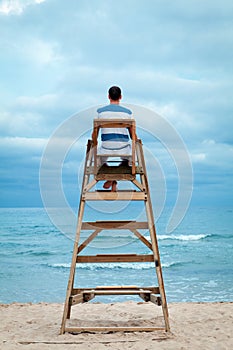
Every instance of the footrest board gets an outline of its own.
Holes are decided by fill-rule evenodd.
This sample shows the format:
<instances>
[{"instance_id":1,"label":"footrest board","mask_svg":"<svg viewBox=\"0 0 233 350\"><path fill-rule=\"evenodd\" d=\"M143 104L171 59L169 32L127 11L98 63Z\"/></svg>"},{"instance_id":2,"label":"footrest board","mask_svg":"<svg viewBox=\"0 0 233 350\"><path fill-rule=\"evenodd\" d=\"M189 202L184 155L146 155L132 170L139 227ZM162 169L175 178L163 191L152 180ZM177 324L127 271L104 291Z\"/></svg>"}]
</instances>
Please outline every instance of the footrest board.
<instances>
[{"instance_id":1,"label":"footrest board","mask_svg":"<svg viewBox=\"0 0 233 350\"><path fill-rule=\"evenodd\" d=\"M78 255L76 261L78 263L104 263L125 262L152 262L154 261L154 257L152 254L148 255L126 254L116 254L109 255L111 254L106 255L102 254L104 255L92 255L88 256Z\"/></svg>"}]
</instances>

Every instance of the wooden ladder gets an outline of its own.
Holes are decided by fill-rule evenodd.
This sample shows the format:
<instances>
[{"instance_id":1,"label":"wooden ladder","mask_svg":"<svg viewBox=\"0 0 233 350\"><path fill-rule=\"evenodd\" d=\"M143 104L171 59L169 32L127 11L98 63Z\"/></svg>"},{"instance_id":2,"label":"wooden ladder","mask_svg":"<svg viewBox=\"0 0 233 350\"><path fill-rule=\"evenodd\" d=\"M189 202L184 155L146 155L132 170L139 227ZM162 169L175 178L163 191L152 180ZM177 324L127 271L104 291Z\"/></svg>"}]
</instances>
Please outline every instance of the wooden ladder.
<instances>
[{"instance_id":1,"label":"wooden ladder","mask_svg":"<svg viewBox=\"0 0 233 350\"><path fill-rule=\"evenodd\" d=\"M157 239L151 200L148 182L142 144L141 140L136 140L135 125L135 121L131 119L117 120L119 119L95 119L94 126L93 140L88 140L84 169L84 173L80 201L77 223L76 234L64 308L60 332L62 334L66 332L105 331L139 331L170 330L168 311ZM77 304L87 302L95 297L100 295L137 295L142 298L145 302L151 302L162 307L164 323L161 327L145 327L141 326L133 327L92 327L76 327L67 325L67 319L71 319L71 307ZM113 263L119 262L123 263L128 262L154 262L157 278L158 286L141 287L135 286L99 286L92 288L74 288L74 282L75 274L77 265L83 263ZM132 133L132 166L106 166L98 167L97 140L100 127L108 128L121 127L131 127ZM145 206L147 221L143 222L139 222L131 220L127 221L103 221L83 222L84 209L87 201L104 201L143 201ZM111 254L87 255L80 254L88 245L102 230L129 230L145 245L146 245L151 254ZM97 182L105 180L132 181L136 190L120 190L116 192L112 192L108 190L92 190ZM81 244L79 244L81 231L88 230L94 232ZM151 242L144 237L138 230L149 230Z\"/></svg>"}]
</instances>

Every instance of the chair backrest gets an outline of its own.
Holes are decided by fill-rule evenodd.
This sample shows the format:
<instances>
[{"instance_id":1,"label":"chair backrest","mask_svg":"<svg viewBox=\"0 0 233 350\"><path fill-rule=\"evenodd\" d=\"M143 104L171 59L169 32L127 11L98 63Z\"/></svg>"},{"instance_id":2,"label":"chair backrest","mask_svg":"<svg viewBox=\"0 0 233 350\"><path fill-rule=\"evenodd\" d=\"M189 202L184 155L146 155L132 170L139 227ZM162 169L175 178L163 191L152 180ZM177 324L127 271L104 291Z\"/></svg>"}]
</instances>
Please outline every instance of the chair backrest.
<instances>
[{"instance_id":1,"label":"chair backrest","mask_svg":"<svg viewBox=\"0 0 233 350\"><path fill-rule=\"evenodd\" d=\"M93 126L93 136L94 156L94 161L95 169L97 166L97 147L99 130L102 128L130 128L131 132L132 146L132 173L134 176L135 172L135 151L136 131L136 124L134 119L104 119L100 118L98 119L94 119ZM115 155L111 155L111 157L113 156Z\"/></svg>"}]
</instances>

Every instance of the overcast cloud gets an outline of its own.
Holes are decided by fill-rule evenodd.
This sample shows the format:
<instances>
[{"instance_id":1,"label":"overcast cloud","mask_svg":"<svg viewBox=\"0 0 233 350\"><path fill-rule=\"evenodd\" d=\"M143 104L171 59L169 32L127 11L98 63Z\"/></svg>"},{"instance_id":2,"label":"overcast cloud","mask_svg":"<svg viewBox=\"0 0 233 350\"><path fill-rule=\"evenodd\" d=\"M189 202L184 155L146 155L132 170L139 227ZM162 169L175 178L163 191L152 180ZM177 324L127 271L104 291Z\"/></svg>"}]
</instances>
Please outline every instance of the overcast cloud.
<instances>
[{"instance_id":1,"label":"overcast cloud","mask_svg":"<svg viewBox=\"0 0 233 350\"><path fill-rule=\"evenodd\" d=\"M43 150L50 136L59 125L71 115L95 105L107 103L107 90L113 83L123 88L123 102L145 106L157 112L170 122L180 135L186 145L193 163L194 181L193 205L232 205L233 129L232 107L233 75L233 1L191 0L187 1L149 0L142 1L122 0L117 2L110 0L77 1L47 0L2 0L0 4L0 65L1 69L0 90L1 196L1 206L41 206L39 188L39 166ZM175 169L170 169L169 156L161 146L144 134L144 145L151 148L158 159L161 154L161 163L168 180L168 202L174 200L173 187L177 182ZM77 204L76 191L75 154L73 160L67 160L63 186L68 188L67 196L72 205ZM77 161L82 159L84 150L78 147ZM143 126L143 115L136 116L138 125ZM87 121L86 129L91 129L91 123Z\"/></svg>"}]
</instances>

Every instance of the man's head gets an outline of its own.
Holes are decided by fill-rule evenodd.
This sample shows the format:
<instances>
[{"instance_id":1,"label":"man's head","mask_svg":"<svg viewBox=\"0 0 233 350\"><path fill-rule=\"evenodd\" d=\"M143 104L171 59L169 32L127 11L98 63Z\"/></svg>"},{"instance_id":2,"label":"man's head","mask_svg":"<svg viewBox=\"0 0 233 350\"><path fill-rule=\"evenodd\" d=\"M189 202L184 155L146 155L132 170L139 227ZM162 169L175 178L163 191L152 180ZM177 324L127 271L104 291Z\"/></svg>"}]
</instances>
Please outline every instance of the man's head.
<instances>
[{"instance_id":1,"label":"man's head","mask_svg":"<svg viewBox=\"0 0 233 350\"><path fill-rule=\"evenodd\" d=\"M118 101L120 100L122 96L121 95L121 90L120 88L116 86L112 86L109 90L108 93L109 95L109 99L113 101Z\"/></svg>"}]
</instances>

